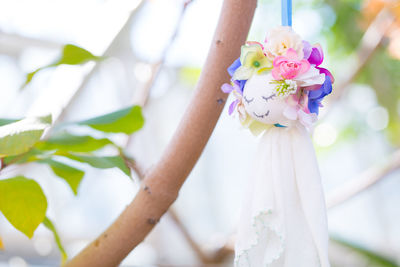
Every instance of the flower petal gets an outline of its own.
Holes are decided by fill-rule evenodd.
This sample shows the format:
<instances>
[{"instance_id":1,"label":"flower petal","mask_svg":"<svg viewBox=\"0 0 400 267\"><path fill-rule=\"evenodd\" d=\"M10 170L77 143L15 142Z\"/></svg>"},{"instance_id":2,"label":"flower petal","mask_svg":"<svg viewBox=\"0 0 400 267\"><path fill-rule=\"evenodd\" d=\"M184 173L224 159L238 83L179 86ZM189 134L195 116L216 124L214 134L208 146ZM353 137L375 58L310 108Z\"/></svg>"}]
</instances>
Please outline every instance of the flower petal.
<instances>
[{"instance_id":1,"label":"flower petal","mask_svg":"<svg viewBox=\"0 0 400 267\"><path fill-rule=\"evenodd\" d=\"M323 84L325 80L325 74L320 74L318 69L314 68L316 67L311 66L309 70L306 72L295 77L294 80L298 81L298 85L302 87L312 86L318 84Z\"/></svg>"},{"instance_id":2,"label":"flower petal","mask_svg":"<svg viewBox=\"0 0 400 267\"><path fill-rule=\"evenodd\" d=\"M247 81L248 80L239 80L238 81L237 80L238 84L240 90L238 91L242 96L243 94L244 87Z\"/></svg>"},{"instance_id":3,"label":"flower petal","mask_svg":"<svg viewBox=\"0 0 400 267\"><path fill-rule=\"evenodd\" d=\"M254 58L264 56L263 50L261 48L258 44L255 44L251 45L244 45L241 47L241 51L240 60L241 64L244 65L249 61L253 61ZM249 54L251 54L250 58L249 55Z\"/></svg>"},{"instance_id":4,"label":"flower petal","mask_svg":"<svg viewBox=\"0 0 400 267\"><path fill-rule=\"evenodd\" d=\"M261 50L264 50L264 46L260 43L255 41L247 41L246 44L250 46L255 45L256 45L260 46Z\"/></svg>"},{"instance_id":5,"label":"flower petal","mask_svg":"<svg viewBox=\"0 0 400 267\"><path fill-rule=\"evenodd\" d=\"M330 77L331 81L331 83L335 83L333 82L335 81L333 76L330 71L324 68L316 67L320 72L320 73L324 73L325 75Z\"/></svg>"},{"instance_id":6,"label":"flower petal","mask_svg":"<svg viewBox=\"0 0 400 267\"><path fill-rule=\"evenodd\" d=\"M236 100L232 102L229 107L228 112L230 116L234 111L237 105L240 101L241 100Z\"/></svg>"},{"instance_id":7,"label":"flower petal","mask_svg":"<svg viewBox=\"0 0 400 267\"><path fill-rule=\"evenodd\" d=\"M299 120L305 127L309 127L312 126L313 123L317 121L317 115L314 113L310 113L308 114L302 110L299 110L298 112Z\"/></svg>"},{"instance_id":8,"label":"flower petal","mask_svg":"<svg viewBox=\"0 0 400 267\"><path fill-rule=\"evenodd\" d=\"M308 59L309 63L318 66L321 64L322 64L324 58L323 51L320 45L318 44L313 47L310 55Z\"/></svg>"},{"instance_id":9,"label":"flower petal","mask_svg":"<svg viewBox=\"0 0 400 267\"><path fill-rule=\"evenodd\" d=\"M301 62L301 66L299 72L298 76L299 75L300 75L308 71L310 68L311 67L310 64L306 59L303 59L299 62Z\"/></svg>"},{"instance_id":10,"label":"flower petal","mask_svg":"<svg viewBox=\"0 0 400 267\"><path fill-rule=\"evenodd\" d=\"M266 57L262 57L264 58L260 59L260 68L265 68L269 69L273 67L273 65L270 59Z\"/></svg>"},{"instance_id":11,"label":"flower petal","mask_svg":"<svg viewBox=\"0 0 400 267\"><path fill-rule=\"evenodd\" d=\"M291 48L289 48L288 50L287 48L286 54L286 58L290 60L299 60L299 58L295 49Z\"/></svg>"},{"instance_id":12,"label":"flower petal","mask_svg":"<svg viewBox=\"0 0 400 267\"><path fill-rule=\"evenodd\" d=\"M279 69L277 68L273 68L275 69L272 69L271 73L274 79L277 80L282 80L283 78L280 73L281 73Z\"/></svg>"},{"instance_id":13,"label":"flower petal","mask_svg":"<svg viewBox=\"0 0 400 267\"><path fill-rule=\"evenodd\" d=\"M221 90L225 93L229 93L233 91L234 89L234 88L231 84L225 83L221 86Z\"/></svg>"},{"instance_id":14,"label":"flower petal","mask_svg":"<svg viewBox=\"0 0 400 267\"><path fill-rule=\"evenodd\" d=\"M275 58L273 62L273 66L275 67L279 67L279 65L285 62L287 62L287 58L283 56L279 56L275 57Z\"/></svg>"},{"instance_id":15,"label":"flower petal","mask_svg":"<svg viewBox=\"0 0 400 267\"><path fill-rule=\"evenodd\" d=\"M244 67L246 66L240 66L235 72L232 78L234 80L248 80L252 75L254 71L254 68Z\"/></svg>"},{"instance_id":16,"label":"flower petal","mask_svg":"<svg viewBox=\"0 0 400 267\"><path fill-rule=\"evenodd\" d=\"M241 65L240 58L237 59L229 66L227 70L230 76L232 77L237 68L239 68Z\"/></svg>"},{"instance_id":17,"label":"flower petal","mask_svg":"<svg viewBox=\"0 0 400 267\"><path fill-rule=\"evenodd\" d=\"M306 41L303 40L303 47L304 59L308 59L312 51L312 47L310 43Z\"/></svg>"}]
</instances>

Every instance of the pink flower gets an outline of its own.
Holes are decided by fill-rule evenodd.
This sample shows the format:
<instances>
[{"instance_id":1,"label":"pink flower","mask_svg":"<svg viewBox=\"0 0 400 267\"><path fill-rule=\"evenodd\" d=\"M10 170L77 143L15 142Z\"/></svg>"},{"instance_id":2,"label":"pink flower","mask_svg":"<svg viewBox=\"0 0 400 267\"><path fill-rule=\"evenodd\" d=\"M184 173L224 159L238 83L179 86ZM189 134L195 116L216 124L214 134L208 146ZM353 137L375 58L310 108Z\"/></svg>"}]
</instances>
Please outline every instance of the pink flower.
<instances>
[{"instance_id":1,"label":"pink flower","mask_svg":"<svg viewBox=\"0 0 400 267\"><path fill-rule=\"evenodd\" d=\"M305 59L301 59L297 54L296 50L289 48L286 52L286 56L279 56L274 59L272 73L273 77L277 80L288 79L292 79L299 75L300 75L306 72L310 69L310 63Z\"/></svg>"}]
</instances>

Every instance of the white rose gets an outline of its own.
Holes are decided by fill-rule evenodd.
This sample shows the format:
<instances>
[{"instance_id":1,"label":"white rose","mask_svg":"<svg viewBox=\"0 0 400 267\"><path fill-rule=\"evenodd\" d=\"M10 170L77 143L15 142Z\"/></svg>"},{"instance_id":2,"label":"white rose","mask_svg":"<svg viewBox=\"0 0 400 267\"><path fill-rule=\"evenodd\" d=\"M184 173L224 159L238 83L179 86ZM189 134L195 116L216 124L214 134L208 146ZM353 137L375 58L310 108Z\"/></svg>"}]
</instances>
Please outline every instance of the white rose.
<instances>
[{"instance_id":1,"label":"white rose","mask_svg":"<svg viewBox=\"0 0 400 267\"><path fill-rule=\"evenodd\" d=\"M286 55L286 49L292 48L296 51L299 58L304 58L303 47L303 43L301 37L293 31L291 27L287 26L279 26L271 30L271 31L267 37L265 47L265 51L268 55L273 57Z\"/></svg>"}]
</instances>

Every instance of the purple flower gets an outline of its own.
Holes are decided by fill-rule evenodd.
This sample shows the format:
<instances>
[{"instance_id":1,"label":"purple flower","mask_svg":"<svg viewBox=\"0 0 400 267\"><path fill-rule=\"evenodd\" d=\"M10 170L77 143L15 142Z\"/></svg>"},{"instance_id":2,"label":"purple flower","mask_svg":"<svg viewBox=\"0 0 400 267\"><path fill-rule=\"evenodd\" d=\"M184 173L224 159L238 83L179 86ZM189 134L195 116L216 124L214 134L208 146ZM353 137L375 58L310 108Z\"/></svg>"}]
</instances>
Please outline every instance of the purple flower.
<instances>
[{"instance_id":1,"label":"purple flower","mask_svg":"<svg viewBox=\"0 0 400 267\"><path fill-rule=\"evenodd\" d=\"M318 44L313 47L312 46L311 52L308 58L306 59L308 60L310 64L315 65L317 69L318 69L320 73L324 73L325 75L330 77L331 83L335 82L334 81L334 78L330 71L324 68L318 66L321 65L324 59L324 56L322 48L319 44Z\"/></svg>"},{"instance_id":2,"label":"purple flower","mask_svg":"<svg viewBox=\"0 0 400 267\"><path fill-rule=\"evenodd\" d=\"M225 93L230 93L235 91L240 95L242 95L242 92L239 86L240 86L240 83L238 81L234 81L233 84L234 85L228 84L226 83L222 85L221 90ZM240 102L239 98L230 104L228 111L229 115L231 115L234 111L236 107Z\"/></svg>"},{"instance_id":3,"label":"purple flower","mask_svg":"<svg viewBox=\"0 0 400 267\"><path fill-rule=\"evenodd\" d=\"M308 108L311 113L315 113L318 114L319 112L319 107L322 106L321 102L325 96L331 93L332 91L332 83L331 79L329 75L326 75L326 77L325 81L319 89L311 91L309 91L308 98Z\"/></svg>"},{"instance_id":4,"label":"purple flower","mask_svg":"<svg viewBox=\"0 0 400 267\"><path fill-rule=\"evenodd\" d=\"M312 47L310 43L306 41L303 40L303 47L304 59L308 59L310 56L312 51ZM311 61L310 64L312 64Z\"/></svg>"},{"instance_id":5,"label":"purple flower","mask_svg":"<svg viewBox=\"0 0 400 267\"><path fill-rule=\"evenodd\" d=\"M240 102L240 100L236 100L232 102L229 107L228 114L231 115L234 111L236 107Z\"/></svg>"}]
</instances>

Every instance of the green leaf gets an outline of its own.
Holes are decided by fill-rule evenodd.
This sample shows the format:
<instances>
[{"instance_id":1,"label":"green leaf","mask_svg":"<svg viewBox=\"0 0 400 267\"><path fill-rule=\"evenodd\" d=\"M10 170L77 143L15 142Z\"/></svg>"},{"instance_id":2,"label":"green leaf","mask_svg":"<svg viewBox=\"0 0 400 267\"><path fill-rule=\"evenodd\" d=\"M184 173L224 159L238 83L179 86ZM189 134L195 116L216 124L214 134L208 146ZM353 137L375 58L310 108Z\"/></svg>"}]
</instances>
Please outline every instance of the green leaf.
<instances>
[{"instance_id":1,"label":"green leaf","mask_svg":"<svg viewBox=\"0 0 400 267\"><path fill-rule=\"evenodd\" d=\"M120 133L131 134L136 131L142 128L144 124L144 120L140 106L132 106L101 116L97 117L83 121L77 123L80 125L86 125L91 127L97 130L102 131L108 133Z\"/></svg>"},{"instance_id":2,"label":"green leaf","mask_svg":"<svg viewBox=\"0 0 400 267\"><path fill-rule=\"evenodd\" d=\"M58 66L63 64L70 65L80 65L86 63L90 61L98 61L103 59L103 57L96 56L81 47L70 44L68 44L63 47L62 54L59 60L52 64L45 66L39 68L34 71L27 74L26 79L22 87L23 88L32 81L34 77L39 71L44 69Z\"/></svg>"},{"instance_id":3,"label":"green leaf","mask_svg":"<svg viewBox=\"0 0 400 267\"><path fill-rule=\"evenodd\" d=\"M47 228L53 233L55 241L61 254L62 258L62 265L67 261L68 257L66 252L63 246L59 235L52 221L47 217L46 216L43 222L43 225Z\"/></svg>"},{"instance_id":4,"label":"green leaf","mask_svg":"<svg viewBox=\"0 0 400 267\"><path fill-rule=\"evenodd\" d=\"M118 156L107 156L101 157L88 155L70 154L66 154L65 157L84 163L86 163L92 166L93 167L102 169L113 168L115 167L120 169L123 172L131 178L131 174L130 170L125 163L125 162L122 157Z\"/></svg>"},{"instance_id":5,"label":"green leaf","mask_svg":"<svg viewBox=\"0 0 400 267\"><path fill-rule=\"evenodd\" d=\"M62 56L59 61L54 64L55 65L65 64L72 65L76 65L83 64L89 61L95 61L103 59L103 57L96 56L91 53L88 51L80 47L70 44L68 44L64 46Z\"/></svg>"},{"instance_id":6,"label":"green leaf","mask_svg":"<svg viewBox=\"0 0 400 267\"><path fill-rule=\"evenodd\" d=\"M48 158L53 154L52 151L44 151L37 149L34 147L27 152L19 155L5 157L3 160L5 165L16 164L21 164L35 161Z\"/></svg>"},{"instance_id":7,"label":"green leaf","mask_svg":"<svg viewBox=\"0 0 400 267\"><path fill-rule=\"evenodd\" d=\"M348 241L338 238L331 238L331 240L358 253L369 261L369 265L367 266L386 267L398 267L397 263L393 260L383 256L377 253L362 247L358 245Z\"/></svg>"},{"instance_id":8,"label":"green leaf","mask_svg":"<svg viewBox=\"0 0 400 267\"><path fill-rule=\"evenodd\" d=\"M21 89L22 89L31 82L35 75L41 70L52 66L50 65L45 67L44 67L36 69L36 70L31 72L26 75L26 78L24 83L21 87Z\"/></svg>"},{"instance_id":9,"label":"green leaf","mask_svg":"<svg viewBox=\"0 0 400 267\"><path fill-rule=\"evenodd\" d=\"M66 181L69 185L75 195L77 195L78 191L78 188L82 180L85 173L83 171L60 162L52 159L44 159L37 162L41 163L48 164L54 173L58 176Z\"/></svg>"},{"instance_id":10,"label":"green leaf","mask_svg":"<svg viewBox=\"0 0 400 267\"><path fill-rule=\"evenodd\" d=\"M12 123L18 121L17 119L1 119L0 117L0 126L1 126Z\"/></svg>"},{"instance_id":11,"label":"green leaf","mask_svg":"<svg viewBox=\"0 0 400 267\"><path fill-rule=\"evenodd\" d=\"M44 220L47 208L47 200L41 188L37 182L31 179L26 178L22 176L18 176L13 178L2 180L0 180L0 210L10 223L17 229L30 238L32 237L34 232L39 225Z\"/></svg>"},{"instance_id":12,"label":"green leaf","mask_svg":"<svg viewBox=\"0 0 400 267\"><path fill-rule=\"evenodd\" d=\"M8 124L0 127L0 157L20 154L26 152L37 143L40 139L45 129L50 126L51 122L51 116L44 116L46 117L28 118L24 119L20 121Z\"/></svg>"},{"instance_id":13,"label":"green leaf","mask_svg":"<svg viewBox=\"0 0 400 267\"><path fill-rule=\"evenodd\" d=\"M109 144L113 144L108 138L97 139L90 136L81 136L73 135L67 132L63 132L53 136L47 140L39 143L36 147L42 150L55 150L75 152L89 152L97 150Z\"/></svg>"}]
</instances>

